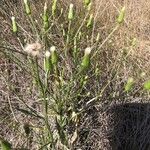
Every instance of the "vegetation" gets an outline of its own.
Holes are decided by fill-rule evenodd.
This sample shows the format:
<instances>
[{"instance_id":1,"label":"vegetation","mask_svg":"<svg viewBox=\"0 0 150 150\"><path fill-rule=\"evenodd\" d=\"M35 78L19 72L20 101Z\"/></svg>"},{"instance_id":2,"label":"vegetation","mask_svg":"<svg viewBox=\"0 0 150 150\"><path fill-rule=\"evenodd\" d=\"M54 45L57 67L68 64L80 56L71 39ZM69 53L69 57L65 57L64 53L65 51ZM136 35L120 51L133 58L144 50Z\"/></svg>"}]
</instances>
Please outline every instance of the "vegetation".
<instances>
[{"instance_id":1,"label":"vegetation","mask_svg":"<svg viewBox=\"0 0 150 150\"><path fill-rule=\"evenodd\" d=\"M1 123L0 121L1 129L1 147L3 150L18 149L32 149L45 150L50 149L54 150L89 149L111 149L109 139L105 130L107 127L107 115L103 115L108 109L117 104L123 104L129 102L148 102L150 99L150 87L149 48L148 36L146 31L150 25L146 19L150 17L147 12L150 5L149 1L142 2L139 10L135 8L138 2L133 3L128 1L125 3L114 0L106 2L103 0L94 1L90 0L76 1L73 3L66 1L50 0L33 2L28 0L20 1L2 1L2 7L0 7L1 34L0 41L1 68L0 73L1 84L0 89L1 102L0 111ZM139 17L144 24L143 26L139 26L139 20L135 20L135 16L138 15L140 8L142 12ZM95 130L101 135L97 136Z\"/></svg>"}]
</instances>

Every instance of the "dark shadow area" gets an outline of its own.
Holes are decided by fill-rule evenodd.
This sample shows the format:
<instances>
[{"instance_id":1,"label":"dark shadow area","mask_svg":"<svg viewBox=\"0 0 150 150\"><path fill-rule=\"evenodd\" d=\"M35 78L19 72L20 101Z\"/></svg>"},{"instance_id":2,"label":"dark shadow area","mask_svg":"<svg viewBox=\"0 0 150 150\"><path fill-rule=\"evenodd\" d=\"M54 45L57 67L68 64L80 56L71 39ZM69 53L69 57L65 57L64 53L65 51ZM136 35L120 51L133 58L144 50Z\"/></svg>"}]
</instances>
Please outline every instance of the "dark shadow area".
<instances>
[{"instance_id":1,"label":"dark shadow area","mask_svg":"<svg viewBox=\"0 0 150 150\"><path fill-rule=\"evenodd\" d=\"M150 104L148 103L142 104L144 103L129 103L125 104L121 104L111 107L108 112L107 112L110 117L108 121L109 129L108 137L109 139L110 145L112 148L112 150L150 150Z\"/></svg>"}]
</instances>

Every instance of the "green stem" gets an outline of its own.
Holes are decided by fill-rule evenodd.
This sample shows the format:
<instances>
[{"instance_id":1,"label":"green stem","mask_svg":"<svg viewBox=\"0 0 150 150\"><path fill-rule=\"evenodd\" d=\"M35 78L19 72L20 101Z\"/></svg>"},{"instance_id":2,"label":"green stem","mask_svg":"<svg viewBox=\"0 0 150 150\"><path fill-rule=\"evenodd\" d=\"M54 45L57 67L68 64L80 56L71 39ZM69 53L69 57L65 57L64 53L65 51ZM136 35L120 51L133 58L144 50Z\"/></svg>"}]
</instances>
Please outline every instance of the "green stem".
<instances>
[{"instance_id":1,"label":"green stem","mask_svg":"<svg viewBox=\"0 0 150 150\"><path fill-rule=\"evenodd\" d=\"M97 51L103 47L103 46L110 38L119 27L118 23L116 26L112 31L106 38L98 48L98 50L93 54L92 58L97 55L97 53L100 51ZM93 45L93 47L94 47L94 46Z\"/></svg>"},{"instance_id":2,"label":"green stem","mask_svg":"<svg viewBox=\"0 0 150 150\"><path fill-rule=\"evenodd\" d=\"M41 98L42 96L44 100L43 101L44 114L44 118L47 130L49 131L49 136L51 140L52 146L55 150L54 138L53 140L53 134L48 121L48 102L46 98L47 81L46 80L46 85L43 85L43 84L40 78L38 66L38 61L36 57L35 61L36 75L36 80L37 80L41 95Z\"/></svg>"},{"instance_id":3,"label":"green stem","mask_svg":"<svg viewBox=\"0 0 150 150\"><path fill-rule=\"evenodd\" d=\"M37 37L37 40L40 40L40 35L39 37L38 31L35 24L33 19L31 15L28 15L31 23L32 25L33 30L35 33Z\"/></svg>"}]
</instances>

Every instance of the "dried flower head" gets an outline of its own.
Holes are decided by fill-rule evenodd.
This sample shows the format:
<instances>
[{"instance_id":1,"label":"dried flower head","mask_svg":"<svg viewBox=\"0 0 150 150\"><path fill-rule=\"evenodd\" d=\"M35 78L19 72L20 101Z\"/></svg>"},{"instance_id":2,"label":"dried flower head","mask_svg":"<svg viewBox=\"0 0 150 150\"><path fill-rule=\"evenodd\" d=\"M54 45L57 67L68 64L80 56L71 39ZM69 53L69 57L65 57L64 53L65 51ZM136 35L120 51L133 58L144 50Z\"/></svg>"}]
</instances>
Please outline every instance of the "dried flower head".
<instances>
[{"instance_id":1,"label":"dried flower head","mask_svg":"<svg viewBox=\"0 0 150 150\"><path fill-rule=\"evenodd\" d=\"M44 8L44 12L48 11L47 10L47 3L45 1Z\"/></svg>"},{"instance_id":2,"label":"dried flower head","mask_svg":"<svg viewBox=\"0 0 150 150\"><path fill-rule=\"evenodd\" d=\"M32 51L31 55L35 57L35 56L39 56L40 52L39 54L39 51Z\"/></svg>"},{"instance_id":3,"label":"dried flower head","mask_svg":"<svg viewBox=\"0 0 150 150\"><path fill-rule=\"evenodd\" d=\"M28 0L24 0L24 3L27 4L28 2Z\"/></svg>"},{"instance_id":4,"label":"dried flower head","mask_svg":"<svg viewBox=\"0 0 150 150\"><path fill-rule=\"evenodd\" d=\"M50 56L50 52L48 51L45 52L45 57L49 58Z\"/></svg>"},{"instance_id":5,"label":"dried flower head","mask_svg":"<svg viewBox=\"0 0 150 150\"><path fill-rule=\"evenodd\" d=\"M56 47L54 46L53 45L50 49L51 53L52 52L56 51Z\"/></svg>"},{"instance_id":6,"label":"dried flower head","mask_svg":"<svg viewBox=\"0 0 150 150\"><path fill-rule=\"evenodd\" d=\"M15 17L13 16L11 18L13 22L15 19Z\"/></svg>"},{"instance_id":7,"label":"dried flower head","mask_svg":"<svg viewBox=\"0 0 150 150\"><path fill-rule=\"evenodd\" d=\"M85 55L89 55L91 52L91 48L89 47L88 46L85 50Z\"/></svg>"},{"instance_id":8,"label":"dried flower head","mask_svg":"<svg viewBox=\"0 0 150 150\"><path fill-rule=\"evenodd\" d=\"M40 51L42 47L40 43L36 42L37 43L29 44L24 48L25 53L26 51L27 53L32 55L33 56L38 56Z\"/></svg>"}]
</instances>

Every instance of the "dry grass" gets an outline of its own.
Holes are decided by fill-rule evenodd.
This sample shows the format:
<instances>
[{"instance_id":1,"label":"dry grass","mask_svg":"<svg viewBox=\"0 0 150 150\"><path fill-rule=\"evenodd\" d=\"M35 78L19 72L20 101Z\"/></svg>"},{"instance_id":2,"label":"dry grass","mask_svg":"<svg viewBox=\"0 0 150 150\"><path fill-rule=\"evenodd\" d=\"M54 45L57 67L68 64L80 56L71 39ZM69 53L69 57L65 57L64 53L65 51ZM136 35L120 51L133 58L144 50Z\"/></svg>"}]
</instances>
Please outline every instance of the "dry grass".
<instances>
[{"instance_id":1,"label":"dry grass","mask_svg":"<svg viewBox=\"0 0 150 150\"><path fill-rule=\"evenodd\" d=\"M116 24L116 17L120 9L124 6L126 7L126 12L125 23L119 28L105 45L101 49L97 57L93 62L98 61L101 67L102 75L98 81L93 80L88 86L89 90L94 93L94 90L101 88L111 79L111 83L106 89L99 101L86 110L85 114L81 118L81 123L79 127L80 137L77 141L74 149L91 150L149 150L150 145L149 138L149 104L141 104L150 101L150 96L141 89L144 81L150 77L150 60L149 62L150 54L150 1L148 0L107 0L95 0L93 8L94 18L94 24L91 39L85 40L80 44L83 49L88 46L92 46L95 38L99 31L101 43L106 38ZM39 96L36 92L36 88L31 83L30 73L24 71L26 68L26 54L21 55L22 49L20 44L11 31L11 16L14 15L19 21L18 27L24 32L19 32L18 36L21 37L23 44L26 38L28 42L32 42L36 40L35 36L33 35L29 26L26 22L26 17L21 9L23 6L21 1L18 1L17 4L13 4L13 1L6 1L2 0L0 4L0 52L3 51L2 45L9 45L12 49L17 51L17 57L23 60L21 65L23 68L18 67L12 60L0 53L1 60L0 61L0 100L1 104L0 109L0 136L4 137L14 145L14 147L24 147L26 136L23 127L28 122L33 128L28 146L32 146L31 150L37 150L35 138L40 135L36 135L36 128L41 127L42 123L37 117L27 115L21 112L19 108L26 109L24 103L33 108L40 114L41 110L40 106L41 102L38 98ZM63 15L59 22L54 22L55 26L50 37L51 44L57 45L61 49L63 46L64 42L60 34L60 23L65 20ZM40 0L37 0L35 4L33 1L32 7L34 14L33 14L38 22L37 26L40 28L42 23L39 16L43 9L44 1ZM137 84L132 93L126 94L123 90L125 82L129 76L132 76L135 80ZM75 3L78 16L82 15L82 0L79 0L72 3ZM71 1L62 0L61 5L57 6L66 9ZM83 21L79 18L79 22L74 22L74 31L76 31L77 25ZM136 45L132 47L132 42L135 37L137 41ZM142 72L146 73L145 77L141 79L141 74ZM8 87L9 81L14 87ZM124 104L128 102L134 104ZM50 6L51 2L48 0Z\"/></svg>"}]
</instances>

